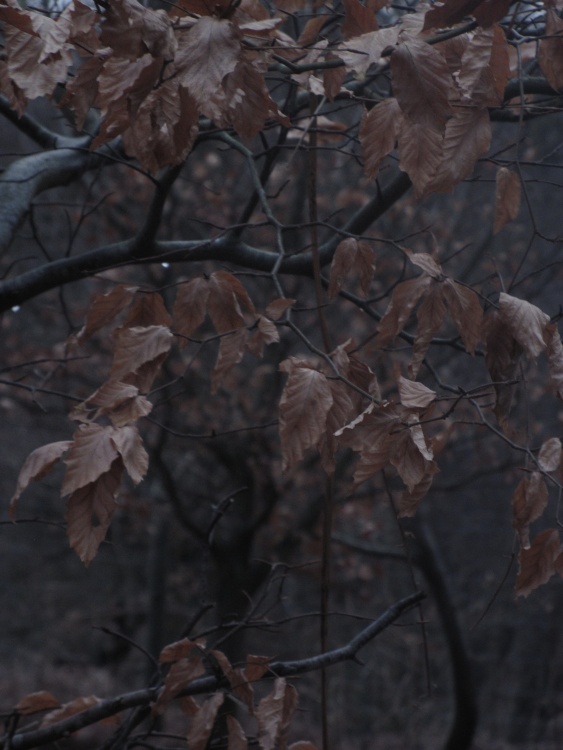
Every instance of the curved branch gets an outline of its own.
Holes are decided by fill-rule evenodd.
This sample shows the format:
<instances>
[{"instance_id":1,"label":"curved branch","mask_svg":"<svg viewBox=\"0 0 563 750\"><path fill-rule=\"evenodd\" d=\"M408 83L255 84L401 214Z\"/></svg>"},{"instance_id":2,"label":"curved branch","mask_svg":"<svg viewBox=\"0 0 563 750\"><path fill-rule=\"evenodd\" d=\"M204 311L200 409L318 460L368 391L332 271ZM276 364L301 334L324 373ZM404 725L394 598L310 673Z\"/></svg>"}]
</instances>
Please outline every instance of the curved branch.
<instances>
[{"instance_id":1,"label":"curved branch","mask_svg":"<svg viewBox=\"0 0 563 750\"><path fill-rule=\"evenodd\" d=\"M233 238L225 236L208 240L186 241L151 241L142 232L133 239L99 248L75 257L59 259L0 283L0 314L46 291L74 281L92 276L101 271L117 266L143 263L168 262L225 261L255 271L270 272L279 260L278 253L254 247ZM412 183L405 173L400 173L351 217L341 230L343 234L361 234L407 192ZM312 257L310 251L286 258L280 264L279 273L310 276L312 272ZM319 248L321 266L328 265L341 238L338 232ZM2 207L0 203L0 233L2 218Z\"/></svg>"},{"instance_id":2,"label":"curved branch","mask_svg":"<svg viewBox=\"0 0 563 750\"><path fill-rule=\"evenodd\" d=\"M140 690L102 701L97 705L50 726L1 738L0 747L12 750L26 750L50 743L129 708L148 705L157 698L160 688L153 687ZM271 663L265 677L274 677L292 676L322 669L347 660L354 660L359 650L389 626L405 612L417 605L426 595L422 592L417 592L400 600L388 608L380 617L373 621L344 646L316 656L294 661L281 661ZM209 675L193 681L178 697L212 692L227 686L221 679L214 675Z\"/></svg>"}]
</instances>

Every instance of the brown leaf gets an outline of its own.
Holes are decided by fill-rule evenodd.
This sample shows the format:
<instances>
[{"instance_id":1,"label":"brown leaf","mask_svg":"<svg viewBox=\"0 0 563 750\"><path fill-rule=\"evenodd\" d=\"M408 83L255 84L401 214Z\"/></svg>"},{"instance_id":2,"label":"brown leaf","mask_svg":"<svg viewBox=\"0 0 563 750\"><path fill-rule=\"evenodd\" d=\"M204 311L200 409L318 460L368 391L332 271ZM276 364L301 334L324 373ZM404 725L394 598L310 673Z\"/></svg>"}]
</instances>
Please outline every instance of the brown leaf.
<instances>
[{"instance_id":1,"label":"brown leaf","mask_svg":"<svg viewBox=\"0 0 563 750\"><path fill-rule=\"evenodd\" d=\"M465 99L471 106L487 107L499 106L503 103L505 87L510 76L510 67L507 41L503 31L499 26L487 29L479 29L471 39L463 55L458 80Z\"/></svg>"},{"instance_id":2,"label":"brown leaf","mask_svg":"<svg viewBox=\"0 0 563 750\"><path fill-rule=\"evenodd\" d=\"M297 366L289 360L285 360L279 368L289 373L279 404L279 430L282 448L283 464L283 471L287 470L302 459L307 450L317 446L326 427L327 415L333 403L333 396L326 377L318 371L305 366Z\"/></svg>"},{"instance_id":3,"label":"brown leaf","mask_svg":"<svg viewBox=\"0 0 563 750\"><path fill-rule=\"evenodd\" d=\"M373 11L364 5L358 0L343 0L344 14L344 20L342 24L341 31L344 39L349 39L378 29L378 25L375 14Z\"/></svg>"},{"instance_id":4,"label":"brown leaf","mask_svg":"<svg viewBox=\"0 0 563 750\"><path fill-rule=\"evenodd\" d=\"M120 487L123 470L123 464L121 459L116 459L111 466L110 470L101 475L93 482L74 491L68 498L65 517L67 524L67 531L70 545L87 568L96 555L99 547L104 539L117 506L116 499Z\"/></svg>"},{"instance_id":5,"label":"brown leaf","mask_svg":"<svg viewBox=\"0 0 563 750\"><path fill-rule=\"evenodd\" d=\"M333 399L333 403L327 414L326 425L325 431L321 435L319 443L319 450L321 458L321 463L327 475L331 475L335 468L335 456L337 448L337 440L334 435L341 428L349 421L354 409L354 405L349 394L349 387L343 382L330 380L329 385Z\"/></svg>"},{"instance_id":6,"label":"brown leaf","mask_svg":"<svg viewBox=\"0 0 563 750\"><path fill-rule=\"evenodd\" d=\"M109 292L104 294L96 295L91 302L87 314L85 325L77 335L78 341L85 341L102 328L110 324L114 324L117 316L126 308L130 305L136 292L138 287L123 285L118 285Z\"/></svg>"},{"instance_id":7,"label":"brown leaf","mask_svg":"<svg viewBox=\"0 0 563 750\"><path fill-rule=\"evenodd\" d=\"M390 61L393 92L404 114L413 125L418 126L419 132L434 131L438 137L443 134L447 120L451 113L448 94L450 89L451 79L447 63L439 51L419 38L411 37L399 44L392 54Z\"/></svg>"},{"instance_id":8,"label":"brown leaf","mask_svg":"<svg viewBox=\"0 0 563 750\"><path fill-rule=\"evenodd\" d=\"M175 330L180 336L190 337L204 321L207 310L207 305L209 294L209 286L208 279L204 277L199 277L189 281L188 283L179 285L175 303L173 310L173 317L175 324Z\"/></svg>"},{"instance_id":9,"label":"brown leaf","mask_svg":"<svg viewBox=\"0 0 563 750\"><path fill-rule=\"evenodd\" d=\"M444 273L439 263L428 253L415 253L405 248L404 251L413 265L420 268L433 279L438 280L444 279Z\"/></svg>"},{"instance_id":10,"label":"brown leaf","mask_svg":"<svg viewBox=\"0 0 563 750\"><path fill-rule=\"evenodd\" d=\"M489 150L491 138L491 127L489 114L486 108L480 109L473 106L453 107L453 116L447 122L443 144L442 159L432 179L425 189L427 193L432 192L451 192L454 187L473 173L476 161Z\"/></svg>"},{"instance_id":11,"label":"brown leaf","mask_svg":"<svg viewBox=\"0 0 563 750\"><path fill-rule=\"evenodd\" d=\"M443 295L450 315L464 343L467 352L473 355L480 340L483 316L483 311L477 294L471 289L450 279L446 279L442 286Z\"/></svg>"},{"instance_id":12,"label":"brown leaf","mask_svg":"<svg viewBox=\"0 0 563 750\"><path fill-rule=\"evenodd\" d=\"M149 414L152 409L152 403L140 394L136 386L118 381L109 380L105 383L84 402L71 411L70 418L79 421L88 421L97 419L103 415L108 415L114 427L121 427ZM97 407L95 414L91 415L91 407Z\"/></svg>"},{"instance_id":13,"label":"brown leaf","mask_svg":"<svg viewBox=\"0 0 563 750\"><path fill-rule=\"evenodd\" d=\"M396 98L391 97L378 103L370 110L363 113L360 125L359 136L365 173L371 180L376 178L381 164L384 159L394 148L402 121L401 111Z\"/></svg>"},{"instance_id":14,"label":"brown leaf","mask_svg":"<svg viewBox=\"0 0 563 750\"><path fill-rule=\"evenodd\" d=\"M26 459L20 471L17 482L16 490L10 501L9 512L10 520L15 521L16 504L22 494L29 485L31 481L36 481L42 478L48 474L56 463L58 463L64 454L72 445L72 441L59 441L39 447L30 453Z\"/></svg>"},{"instance_id":15,"label":"brown leaf","mask_svg":"<svg viewBox=\"0 0 563 750\"><path fill-rule=\"evenodd\" d=\"M178 49L175 59L178 81L186 87L202 112L212 120L221 119L222 111L213 94L222 90L223 79L235 70L241 55L240 33L232 22L226 19L207 16L198 19L192 27L178 36Z\"/></svg>"},{"instance_id":16,"label":"brown leaf","mask_svg":"<svg viewBox=\"0 0 563 750\"><path fill-rule=\"evenodd\" d=\"M514 390L514 385L504 385L504 382L512 381L515 377L522 349L512 334L510 328L501 318L497 311L492 311L485 318L483 324L483 336L486 346L485 361L496 392L496 403L494 411L501 426L509 414Z\"/></svg>"},{"instance_id":17,"label":"brown leaf","mask_svg":"<svg viewBox=\"0 0 563 750\"><path fill-rule=\"evenodd\" d=\"M237 330L223 335L220 341L217 361L211 377L211 393L215 394L223 383L225 378L232 368L242 360L246 346L248 330L244 327Z\"/></svg>"},{"instance_id":18,"label":"brown leaf","mask_svg":"<svg viewBox=\"0 0 563 750\"><path fill-rule=\"evenodd\" d=\"M228 741L227 750L248 750L248 743L244 732L240 724L232 715L228 715L226 718L228 734Z\"/></svg>"},{"instance_id":19,"label":"brown leaf","mask_svg":"<svg viewBox=\"0 0 563 750\"><path fill-rule=\"evenodd\" d=\"M242 311L243 308L252 315L256 315L254 306L244 287L236 277L225 271L220 271L213 274L209 280L208 312L215 328L219 334L242 327L245 323Z\"/></svg>"},{"instance_id":20,"label":"brown leaf","mask_svg":"<svg viewBox=\"0 0 563 750\"><path fill-rule=\"evenodd\" d=\"M265 314L272 320L276 321L280 319L286 311L288 309L297 301L291 298L278 298L270 303L265 310Z\"/></svg>"},{"instance_id":21,"label":"brown leaf","mask_svg":"<svg viewBox=\"0 0 563 750\"><path fill-rule=\"evenodd\" d=\"M561 454L562 446L559 438L549 438L543 442L538 455L538 464L543 471L549 472L553 472L559 467L561 460Z\"/></svg>"},{"instance_id":22,"label":"brown leaf","mask_svg":"<svg viewBox=\"0 0 563 750\"><path fill-rule=\"evenodd\" d=\"M223 704L225 695L221 692L217 692L211 697L204 701L197 714L193 717L187 737L187 745L189 750L205 750L208 746L208 742L213 729L219 708Z\"/></svg>"},{"instance_id":23,"label":"brown leaf","mask_svg":"<svg viewBox=\"0 0 563 750\"><path fill-rule=\"evenodd\" d=\"M357 272L359 279L359 285L361 293L366 296L372 281L375 270L375 261L372 248L367 242L350 237L343 240L338 244L332 261L328 291L329 300L333 300L341 289L347 276L353 271Z\"/></svg>"},{"instance_id":24,"label":"brown leaf","mask_svg":"<svg viewBox=\"0 0 563 750\"><path fill-rule=\"evenodd\" d=\"M172 663L188 656L194 648L200 648L202 644L199 643L188 638L185 638L167 645L160 651L159 660L162 663Z\"/></svg>"},{"instance_id":25,"label":"brown leaf","mask_svg":"<svg viewBox=\"0 0 563 750\"><path fill-rule=\"evenodd\" d=\"M172 665L166 676L162 690L159 694L157 700L152 706L152 711L153 715L159 715L163 713L169 703L183 690L192 682L205 673L205 668L202 662L202 658L200 650L196 648L189 649L188 656L175 661Z\"/></svg>"},{"instance_id":26,"label":"brown leaf","mask_svg":"<svg viewBox=\"0 0 563 750\"><path fill-rule=\"evenodd\" d=\"M120 380L130 374L135 374L145 365L152 362L160 361L160 358L167 355L175 338L168 327L159 325L153 326L125 328L116 332L113 342L114 354L114 359L110 375L111 379Z\"/></svg>"},{"instance_id":27,"label":"brown leaf","mask_svg":"<svg viewBox=\"0 0 563 750\"><path fill-rule=\"evenodd\" d=\"M411 362L409 366L409 372L411 379L415 379L421 364L427 352L433 337L437 334L444 322L446 315L446 307L443 292L443 284L433 282L427 290L417 311L418 325Z\"/></svg>"},{"instance_id":28,"label":"brown leaf","mask_svg":"<svg viewBox=\"0 0 563 750\"><path fill-rule=\"evenodd\" d=\"M431 282L430 277L423 275L417 278L402 282L394 288L389 306L380 322L378 334L375 341L378 348L382 348L388 346L407 323L411 314L421 297L427 290Z\"/></svg>"},{"instance_id":29,"label":"brown leaf","mask_svg":"<svg viewBox=\"0 0 563 750\"><path fill-rule=\"evenodd\" d=\"M500 319L507 327L514 338L530 358L536 358L546 347L544 339L544 332L546 327L550 322L549 317L537 307L528 302L501 292L499 299L499 313Z\"/></svg>"},{"instance_id":30,"label":"brown leaf","mask_svg":"<svg viewBox=\"0 0 563 750\"><path fill-rule=\"evenodd\" d=\"M142 480L146 473L148 468L149 458L139 434L136 426L128 425L114 430L111 437L112 442L122 459L125 468L134 484L138 484Z\"/></svg>"},{"instance_id":31,"label":"brown leaf","mask_svg":"<svg viewBox=\"0 0 563 750\"><path fill-rule=\"evenodd\" d=\"M65 704L46 715L41 723L41 728L51 726L63 720L95 706L102 702L98 697L91 695L77 698Z\"/></svg>"},{"instance_id":32,"label":"brown leaf","mask_svg":"<svg viewBox=\"0 0 563 750\"><path fill-rule=\"evenodd\" d=\"M262 750L275 750L281 747L285 747L289 724L297 706L297 692L293 686L286 683L284 678L276 678L272 690L266 697L261 700L255 712L258 728L258 740Z\"/></svg>"},{"instance_id":33,"label":"brown leaf","mask_svg":"<svg viewBox=\"0 0 563 750\"><path fill-rule=\"evenodd\" d=\"M532 591L548 581L555 572L555 564L561 552L559 533L556 529L548 529L539 533L534 539L529 549L520 548L519 557L519 569L516 581L516 595L527 597Z\"/></svg>"},{"instance_id":34,"label":"brown leaf","mask_svg":"<svg viewBox=\"0 0 563 750\"><path fill-rule=\"evenodd\" d=\"M501 20L507 14L510 4L510 0L445 0L426 12L424 26L424 30L452 26L461 21L467 16L473 14L482 25L486 26Z\"/></svg>"},{"instance_id":35,"label":"brown leaf","mask_svg":"<svg viewBox=\"0 0 563 750\"><path fill-rule=\"evenodd\" d=\"M258 358L262 358L263 354L263 346L279 342L279 335L277 327L271 320L263 316L259 316L255 329L246 343L248 350Z\"/></svg>"},{"instance_id":36,"label":"brown leaf","mask_svg":"<svg viewBox=\"0 0 563 750\"><path fill-rule=\"evenodd\" d=\"M403 406L413 409L424 409L436 399L436 393L421 383L409 380L401 376L398 381L398 385L400 400Z\"/></svg>"},{"instance_id":37,"label":"brown leaf","mask_svg":"<svg viewBox=\"0 0 563 750\"><path fill-rule=\"evenodd\" d=\"M512 172L504 167L500 167L497 172L496 181L495 216L493 234L497 234L509 221L516 219L520 208L521 192L521 183L518 173Z\"/></svg>"},{"instance_id":38,"label":"brown leaf","mask_svg":"<svg viewBox=\"0 0 563 750\"><path fill-rule=\"evenodd\" d=\"M398 134L398 148L400 169L408 174L412 182L417 199L421 197L429 190L433 180L442 161L443 149L443 133L431 128L404 118Z\"/></svg>"},{"instance_id":39,"label":"brown leaf","mask_svg":"<svg viewBox=\"0 0 563 750\"><path fill-rule=\"evenodd\" d=\"M119 456L112 440L113 428L96 424L84 424L79 426L73 437L72 443L64 461L67 467L61 490L61 496L68 495L94 482L101 476L110 470L113 463Z\"/></svg>"},{"instance_id":40,"label":"brown leaf","mask_svg":"<svg viewBox=\"0 0 563 750\"><path fill-rule=\"evenodd\" d=\"M255 655L248 655L246 658L245 666L243 671L246 679L249 683L252 683L259 680L268 672L271 659L270 657Z\"/></svg>"},{"instance_id":41,"label":"brown leaf","mask_svg":"<svg viewBox=\"0 0 563 750\"><path fill-rule=\"evenodd\" d=\"M547 505L548 499L548 491L542 475L538 472L533 472L530 477L523 477L517 486L512 499L513 515L512 525L518 533L522 549L530 549L529 535L531 523L541 517Z\"/></svg>"},{"instance_id":42,"label":"brown leaf","mask_svg":"<svg viewBox=\"0 0 563 750\"><path fill-rule=\"evenodd\" d=\"M397 511L398 517L413 517L416 513L420 504L430 489L433 481L434 476L438 471L437 466L433 463L427 465L425 474L421 481L410 490L406 489L400 496L397 502Z\"/></svg>"},{"instance_id":43,"label":"brown leaf","mask_svg":"<svg viewBox=\"0 0 563 750\"><path fill-rule=\"evenodd\" d=\"M387 47L396 45L399 30L397 26L390 27L370 32L341 43L337 49L337 54L344 62L347 70L356 74L359 78L363 78L372 64L377 64L381 58L382 53Z\"/></svg>"},{"instance_id":44,"label":"brown leaf","mask_svg":"<svg viewBox=\"0 0 563 750\"><path fill-rule=\"evenodd\" d=\"M563 19L561 19L554 8L546 8L546 38L540 39L539 46L539 64L548 82L555 90L560 91L563 87Z\"/></svg>"},{"instance_id":45,"label":"brown leaf","mask_svg":"<svg viewBox=\"0 0 563 750\"><path fill-rule=\"evenodd\" d=\"M37 691L29 694L22 698L16 705L14 710L23 715L29 715L49 709L52 709L60 706L60 702L49 692L45 691Z\"/></svg>"}]
</instances>

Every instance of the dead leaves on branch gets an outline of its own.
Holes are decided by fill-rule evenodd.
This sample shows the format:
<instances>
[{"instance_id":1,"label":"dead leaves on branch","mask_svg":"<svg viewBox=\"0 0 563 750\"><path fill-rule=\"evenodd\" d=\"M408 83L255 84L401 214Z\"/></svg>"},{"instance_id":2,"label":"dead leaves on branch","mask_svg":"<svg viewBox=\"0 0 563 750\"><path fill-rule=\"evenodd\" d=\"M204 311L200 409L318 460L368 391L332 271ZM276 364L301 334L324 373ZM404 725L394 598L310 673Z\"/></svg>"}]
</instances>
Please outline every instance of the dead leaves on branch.
<instances>
[{"instance_id":1,"label":"dead leaves on branch","mask_svg":"<svg viewBox=\"0 0 563 750\"><path fill-rule=\"evenodd\" d=\"M413 346L413 353L409 369L411 377L415 378L433 338L440 331L447 316L453 322L468 352L473 355L481 337L481 327L483 314L478 295L471 289L453 280L444 273L438 263L429 255L425 253L417 254L404 250L412 264L423 269L423 274L417 277L398 284L393 291L391 301L381 321L376 343L379 348L387 347L405 327L416 307L417 329Z\"/></svg>"}]
</instances>

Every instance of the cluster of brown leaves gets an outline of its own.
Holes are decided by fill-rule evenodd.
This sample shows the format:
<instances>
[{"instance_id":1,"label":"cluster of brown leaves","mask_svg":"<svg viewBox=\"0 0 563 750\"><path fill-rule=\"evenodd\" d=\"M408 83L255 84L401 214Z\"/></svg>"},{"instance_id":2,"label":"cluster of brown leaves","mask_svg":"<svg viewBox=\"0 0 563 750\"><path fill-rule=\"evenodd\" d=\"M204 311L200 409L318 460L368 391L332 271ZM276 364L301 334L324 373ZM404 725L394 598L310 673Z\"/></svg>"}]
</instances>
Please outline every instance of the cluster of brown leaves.
<instances>
[{"instance_id":1,"label":"cluster of brown leaves","mask_svg":"<svg viewBox=\"0 0 563 750\"><path fill-rule=\"evenodd\" d=\"M159 661L168 670L151 708L154 716L163 714L172 701L176 701L184 715L190 720L186 739L188 750L206 750L220 710L228 693L232 695L256 724L256 740L261 750L317 750L311 742L302 741L287 744L288 729L297 707L298 697L296 689L283 678L274 679L271 691L255 704L253 684L269 673L269 658L249 655L244 668L234 668L222 651L206 650L203 643L186 638L163 647ZM79 697L62 705L50 692L41 691L25 695L14 708L23 717L47 711L40 724L41 728L50 726L99 705L102 701L94 695ZM185 694L194 681L210 673L215 674L224 684L222 689L200 701ZM247 750L249 738L240 723L231 713L226 716L227 738L227 750ZM114 723L119 719L112 715L107 721Z\"/></svg>"},{"instance_id":2,"label":"cluster of brown leaves","mask_svg":"<svg viewBox=\"0 0 563 750\"><path fill-rule=\"evenodd\" d=\"M43 478L63 457L66 468L60 495L68 496L66 517L70 544L86 565L93 560L106 534L117 506L116 501L125 471L136 485L141 481L148 469L148 458L136 422L150 413L152 405L147 396L176 337L188 337L201 325L208 314L220 338L218 357L212 377L212 390L217 389L231 368L241 360L245 350L261 358L264 345L280 340L272 318L276 319L292 304L292 300L275 300L264 315L257 314L248 294L237 278L226 272L220 271L207 278L198 278L180 286L172 316L167 312L160 294L143 292L135 287L120 285L107 294L97 296L90 306L85 326L71 343L80 346L106 326L115 324L116 317L127 311L126 320L112 332L111 343L113 362L107 381L69 414L79 425L71 440L44 445L31 453L22 467L10 508L11 516L15 517L17 500L31 482Z\"/></svg>"},{"instance_id":3,"label":"cluster of brown leaves","mask_svg":"<svg viewBox=\"0 0 563 750\"><path fill-rule=\"evenodd\" d=\"M79 131L93 106L101 114L93 148L121 135L126 150L150 171L183 161L191 150L203 115L219 127L233 128L242 138L251 139L272 119L289 128L290 123L271 96L264 76L276 59L308 66L340 61L341 67L292 75L292 83L333 100L351 77L363 77L372 66L390 67L393 95L365 111L360 128L360 141L367 175L375 177L384 158L397 146L401 168L409 174L418 195L449 190L472 173L476 160L488 150L490 139L489 109L503 105L506 84L512 74L506 37L500 23L510 3L449 1L429 9L424 3L391 27L379 28L375 12L387 3L377 2L365 7L357 0L347 1L342 29L343 40L329 44L321 33L330 15L313 16L296 39L281 29L288 10L299 9L301 2L280 2L278 10L270 14L258 0L203 2L199 0L181 0L167 13L146 8L135 0L119 0L100 4L101 14L75 0L55 19L34 10L22 10L16 0L1 0L0 19L4 26L6 60L0 62L0 87L16 111L23 112L29 100L41 96L52 97L58 84L66 85L61 104L73 110ZM539 60L548 81L556 89L563 87L562 22L554 9L547 10L547 38L541 41ZM432 35L456 22L473 13L480 27L441 42Z\"/></svg>"}]
</instances>

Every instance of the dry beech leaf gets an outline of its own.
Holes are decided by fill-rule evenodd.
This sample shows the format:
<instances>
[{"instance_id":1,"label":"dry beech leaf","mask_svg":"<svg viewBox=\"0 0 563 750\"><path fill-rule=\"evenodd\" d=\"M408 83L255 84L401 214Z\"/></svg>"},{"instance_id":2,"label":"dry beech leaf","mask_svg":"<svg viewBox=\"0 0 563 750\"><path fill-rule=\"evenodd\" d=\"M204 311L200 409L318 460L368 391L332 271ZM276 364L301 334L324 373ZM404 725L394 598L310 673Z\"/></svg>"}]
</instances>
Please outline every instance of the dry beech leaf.
<instances>
[{"instance_id":1,"label":"dry beech leaf","mask_svg":"<svg viewBox=\"0 0 563 750\"><path fill-rule=\"evenodd\" d=\"M539 64L548 82L555 90L560 91L563 87L563 21L556 12L555 8L546 8L546 38L542 38L539 43Z\"/></svg>"},{"instance_id":2,"label":"dry beech leaf","mask_svg":"<svg viewBox=\"0 0 563 750\"><path fill-rule=\"evenodd\" d=\"M538 472L533 472L530 477L523 477L517 486L512 499L513 515L513 525L519 536L521 546L525 549L530 549L529 533L531 523L541 517L547 505L548 499L548 491L542 475Z\"/></svg>"},{"instance_id":3,"label":"dry beech leaf","mask_svg":"<svg viewBox=\"0 0 563 750\"><path fill-rule=\"evenodd\" d=\"M193 641L189 638L185 638L167 645L160 651L159 660L162 663L172 663L188 656L194 648L202 648L203 644L197 641Z\"/></svg>"},{"instance_id":4,"label":"dry beech leaf","mask_svg":"<svg viewBox=\"0 0 563 750\"><path fill-rule=\"evenodd\" d=\"M67 533L70 545L87 568L97 553L100 545L104 539L117 506L116 499L119 491L123 473L123 461L119 458L113 462L109 471L102 474L94 481L75 490L68 498L65 517L67 524Z\"/></svg>"},{"instance_id":5,"label":"dry beech leaf","mask_svg":"<svg viewBox=\"0 0 563 750\"><path fill-rule=\"evenodd\" d=\"M15 707L15 711L23 715L29 715L49 709L60 707L60 703L49 691L38 691L27 695L20 700Z\"/></svg>"},{"instance_id":6,"label":"dry beech leaf","mask_svg":"<svg viewBox=\"0 0 563 750\"><path fill-rule=\"evenodd\" d=\"M402 405L408 408L419 409L424 409L436 399L436 393L421 383L409 380L401 376L398 382L399 395Z\"/></svg>"},{"instance_id":7,"label":"dry beech leaf","mask_svg":"<svg viewBox=\"0 0 563 750\"><path fill-rule=\"evenodd\" d=\"M554 529L546 529L538 534L533 540L529 549L521 548L519 555L519 568L515 587L517 595L526 597L534 590L547 582L556 571L556 565L561 553L561 545L558 531Z\"/></svg>"},{"instance_id":8,"label":"dry beech leaf","mask_svg":"<svg viewBox=\"0 0 563 750\"><path fill-rule=\"evenodd\" d=\"M350 237L343 240L338 244L332 261L328 291L329 300L333 300L342 288L347 277L353 273L357 274L361 293L366 296L372 281L375 270L375 261L373 251L367 242Z\"/></svg>"},{"instance_id":9,"label":"dry beech leaf","mask_svg":"<svg viewBox=\"0 0 563 750\"><path fill-rule=\"evenodd\" d=\"M109 471L113 463L118 457L118 452L112 440L113 431L112 427L95 424L83 424L75 432L73 441L64 461L67 467L61 490L61 495L65 496L95 481L102 475Z\"/></svg>"},{"instance_id":10,"label":"dry beech leaf","mask_svg":"<svg viewBox=\"0 0 563 750\"><path fill-rule=\"evenodd\" d=\"M406 37L391 54L391 73L393 92L405 116L412 124L420 127L420 133L436 132L440 143L445 128L446 122L450 115L449 93L451 82L448 66L442 54L434 47L415 37Z\"/></svg>"},{"instance_id":11,"label":"dry beech leaf","mask_svg":"<svg viewBox=\"0 0 563 750\"><path fill-rule=\"evenodd\" d=\"M556 471L560 464L561 458L561 451L562 447L560 438L549 438L543 442L538 455L538 464L543 471L551 472Z\"/></svg>"},{"instance_id":12,"label":"dry beech leaf","mask_svg":"<svg viewBox=\"0 0 563 750\"><path fill-rule=\"evenodd\" d=\"M344 14L344 19L341 29L344 39L348 39L355 36L360 36L365 33L376 31L378 28L377 20L374 12L368 7L364 5L358 0L343 0Z\"/></svg>"},{"instance_id":13,"label":"dry beech leaf","mask_svg":"<svg viewBox=\"0 0 563 750\"><path fill-rule=\"evenodd\" d=\"M297 706L297 690L282 678L277 678L270 693L261 700L255 711L258 728L258 739L262 750L275 750L281 747L285 747L288 727Z\"/></svg>"},{"instance_id":14,"label":"dry beech leaf","mask_svg":"<svg viewBox=\"0 0 563 750\"><path fill-rule=\"evenodd\" d=\"M485 0L446 0L427 11L425 15L424 30L435 29L452 26L461 21L467 16L473 14L482 25L489 25L501 20L507 14L510 4L510 0L496 0L492 2Z\"/></svg>"},{"instance_id":15,"label":"dry beech leaf","mask_svg":"<svg viewBox=\"0 0 563 750\"><path fill-rule=\"evenodd\" d=\"M384 50L396 44L399 31L397 25L370 32L341 43L338 47L336 53L344 62L347 69L353 72L360 78L366 75L368 68L373 64L378 63Z\"/></svg>"},{"instance_id":16,"label":"dry beech leaf","mask_svg":"<svg viewBox=\"0 0 563 750\"><path fill-rule=\"evenodd\" d=\"M444 133L421 123L414 122L405 117L402 122L398 135L398 142L399 164L401 170L407 173L413 184L416 197L420 198L429 190L443 158L443 147Z\"/></svg>"},{"instance_id":17,"label":"dry beech leaf","mask_svg":"<svg viewBox=\"0 0 563 750\"><path fill-rule=\"evenodd\" d=\"M231 715L227 715L226 719L228 735L228 746L227 750L248 750L248 743L244 731L238 721Z\"/></svg>"},{"instance_id":18,"label":"dry beech leaf","mask_svg":"<svg viewBox=\"0 0 563 750\"><path fill-rule=\"evenodd\" d=\"M493 234L497 234L508 222L515 219L519 212L521 196L521 184L519 174L511 171L504 167L500 167L497 172L496 181L495 216Z\"/></svg>"},{"instance_id":19,"label":"dry beech leaf","mask_svg":"<svg viewBox=\"0 0 563 750\"><path fill-rule=\"evenodd\" d=\"M333 403L333 397L328 381L322 373L308 367L297 365L286 359L279 368L288 372L289 376L284 388L279 405L279 429L282 447L283 471L287 470L301 460L307 450L317 446L325 430L327 415Z\"/></svg>"},{"instance_id":20,"label":"dry beech leaf","mask_svg":"<svg viewBox=\"0 0 563 750\"><path fill-rule=\"evenodd\" d=\"M200 650L196 648L189 649L187 656L174 661L167 674L165 680L164 685L156 701L152 706L152 711L153 715L159 715L163 713L169 703L185 688L194 680L203 675L205 671Z\"/></svg>"},{"instance_id":21,"label":"dry beech leaf","mask_svg":"<svg viewBox=\"0 0 563 750\"><path fill-rule=\"evenodd\" d=\"M169 328L161 325L125 328L116 332L113 342L114 352L114 359L110 377L114 379L119 380L130 374L136 374L144 365L158 360L163 356L167 355L172 345L174 337Z\"/></svg>"},{"instance_id":22,"label":"dry beech leaf","mask_svg":"<svg viewBox=\"0 0 563 750\"><path fill-rule=\"evenodd\" d=\"M499 299L499 317L514 338L530 358L535 359L540 353L546 349L544 334L546 327L550 322L549 316L536 306L526 301L501 292Z\"/></svg>"},{"instance_id":23,"label":"dry beech leaf","mask_svg":"<svg viewBox=\"0 0 563 750\"><path fill-rule=\"evenodd\" d=\"M225 695L221 692L217 692L211 697L204 701L200 707L198 712L192 717L190 728L187 735L187 741L189 750L205 750L208 746L208 742L214 726L218 711L224 701Z\"/></svg>"},{"instance_id":24,"label":"dry beech leaf","mask_svg":"<svg viewBox=\"0 0 563 750\"><path fill-rule=\"evenodd\" d=\"M265 310L265 313L267 317L274 321L278 321L288 309L295 304L296 300L291 298L279 298L269 303Z\"/></svg>"},{"instance_id":25,"label":"dry beech leaf","mask_svg":"<svg viewBox=\"0 0 563 750\"><path fill-rule=\"evenodd\" d=\"M549 323L544 330L544 338L550 373L550 378L556 390L558 397L563 400L563 348L558 328L555 324Z\"/></svg>"},{"instance_id":26,"label":"dry beech leaf","mask_svg":"<svg viewBox=\"0 0 563 750\"><path fill-rule=\"evenodd\" d=\"M493 310L484 318L482 335L486 345L485 362L496 392L496 402L494 410L499 424L503 425L510 412L514 390L514 386L510 381L514 380L523 349L513 336L509 326L504 322L497 311Z\"/></svg>"},{"instance_id":27,"label":"dry beech leaf","mask_svg":"<svg viewBox=\"0 0 563 750\"><path fill-rule=\"evenodd\" d=\"M102 328L115 322L116 317L126 308L131 304L138 287L122 285L118 285L108 293L95 296L90 304L87 315L85 325L77 335L78 341L85 341Z\"/></svg>"},{"instance_id":28,"label":"dry beech leaf","mask_svg":"<svg viewBox=\"0 0 563 750\"><path fill-rule=\"evenodd\" d=\"M402 122L401 110L395 97L391 97L378 103L368 111L364 111L360 125L359 136L365 173L371 180L376 178L381 164L386 156L394 149L397 138Z\"/></svg>"},{"instance_id":29,"label":"dry beech leaf","mask_svg":"<svg viewBox=\"0 0 563 750\"><path fill-rule=\"evenodd\" d=\"M46 476L72 445L72 441L58 441L40 447L34 450L26 459L20 471L17 482L16 490L10 502L9 513L11 521L15 521L15 517L16 505L19 498L32 481L36 481Z\"/></svg>"}]
</instances>

